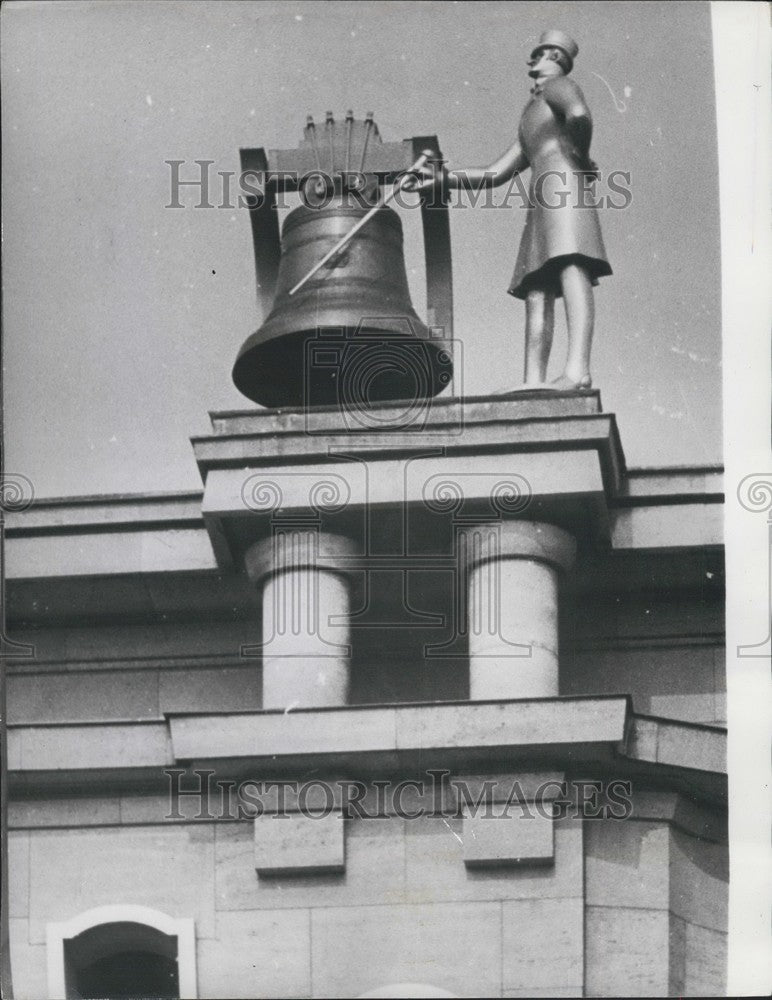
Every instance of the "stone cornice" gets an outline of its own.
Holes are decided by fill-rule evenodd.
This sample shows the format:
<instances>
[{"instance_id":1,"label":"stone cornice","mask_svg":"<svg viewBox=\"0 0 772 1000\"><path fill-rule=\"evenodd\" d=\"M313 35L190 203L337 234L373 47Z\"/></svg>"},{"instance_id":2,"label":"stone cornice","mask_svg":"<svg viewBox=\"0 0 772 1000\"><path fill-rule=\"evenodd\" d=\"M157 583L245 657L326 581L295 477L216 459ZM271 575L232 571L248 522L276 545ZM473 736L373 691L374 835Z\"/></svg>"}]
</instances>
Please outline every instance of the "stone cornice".
<instances>
[{"instance_id":1,"label":"stone cornice","mask_svg":"<svg viewBox=\"0 0 772 1000\"><path fill-rule=\"evenodd\" d=\"M206 492L36 499L25 509L5 513L5 573L8 584L8 620L45 623L49 620L139 620L156 607L170 618L186 614L170 595L191 584L203 613L216 616L240 602L243 549L269 534L271 512L251 508L243 495L255 477L279 479L290 516L301 516L326 479L347 483L348 506L326 529L359 537L363 510L388 511L401 504L417 513L416 532L425 533L438 518L424 494L455 474L471 514L478 520L507 475L533 490L528 509L503 507L501 517L523 517L552 523L585 540L576 572L586 575L590 589L609 574L609 559L631 559L616 576L636 587L635 560L641 561L641 576L665 583L674 570L709 554L713 576L723 542L722 471L715 467L626 470L614 415L601 412L598 392L546 394L532 393L460 400L434 399L421 428L402 431L389 426L348 427L337 408L299 411L254 410L212 414L213 434L193 440L206 485ZM374 415L379 418L399 413L400 404L384 404ZM693 587L705 578L704 567L688 569ZM588 576L588 567L597 563L601 575ZM83 580L90 579L88 600L84 595Z\"/></svg>"},{"instance_id":2,"label":"stone cornice","mask_svg":"<svg viewBox=\"0 0 772 1000\"><path fill-rule=\"evenodd\" d=\"M131 788L157 785L168 766L216 767L219 776L248 773L253 778L279 774L328 773L377 774L440 767L467 771L492 767L582 769L623 776L630 774L655 787L659 781L691 788L711 800L725 795L726 731L720 728L632 714L630 699L622 695L505 701L404 704L221 714L175 714L160 722L13 726L8 729L9 771L13 789L29 795L42 790Z\"/></svg>"}]
</instances>

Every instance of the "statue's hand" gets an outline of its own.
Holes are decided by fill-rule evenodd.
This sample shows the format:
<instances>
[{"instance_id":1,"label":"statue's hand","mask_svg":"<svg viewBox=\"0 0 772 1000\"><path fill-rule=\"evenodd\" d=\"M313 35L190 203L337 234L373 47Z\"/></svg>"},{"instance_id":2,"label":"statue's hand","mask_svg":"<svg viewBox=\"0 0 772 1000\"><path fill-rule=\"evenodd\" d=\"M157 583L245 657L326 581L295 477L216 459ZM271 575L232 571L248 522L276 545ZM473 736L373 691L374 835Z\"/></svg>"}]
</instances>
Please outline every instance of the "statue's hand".
<instances>
[{"instance_id":1,"label":"statue's hand","mask_svg":"<svg viewBox=\"0 0 772 1000\"><path fill-rule=\"evenodd\" d=\"M586 155L582 155L575 152L576 159L579 165L578 169L591 181L597 181L601 177L597 163Z\"/></svg>"},{"instance_id":2,"label":"statue's hand","mask_svg":"<svg viewBox=\"0 0 772 1000\"><path fill-rule=\"evenodd\" d=\"M407 191L426 191L441 183L447 171L444 165L441 161L433 160L428 162L418 170L413 172L412 176L406 180L404 186Z\"/></svg>"}]
</instances>

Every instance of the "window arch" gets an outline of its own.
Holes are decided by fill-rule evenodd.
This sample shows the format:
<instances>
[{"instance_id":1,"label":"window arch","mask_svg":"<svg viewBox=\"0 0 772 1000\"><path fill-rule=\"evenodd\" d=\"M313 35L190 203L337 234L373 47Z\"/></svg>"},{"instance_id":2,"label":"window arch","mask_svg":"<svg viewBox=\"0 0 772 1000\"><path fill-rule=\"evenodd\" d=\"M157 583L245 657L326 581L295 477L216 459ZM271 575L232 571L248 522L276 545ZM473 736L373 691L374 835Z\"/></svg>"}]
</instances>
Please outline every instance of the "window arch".
<instances>
[{"instance_id":1,"label":"window arch","mask_svg":"<svg viewBox=\"0 0 772 1000\"><path fill-rule=\"evenodd\" d=\"M64 1000L68 998L153 996L196 1000L195 933L193 919L176 919L147 907L132 905L113 905L95 908L62 923L50 923L47 928L48 981L50 1000Z\"/></svg>"}]
</instances>

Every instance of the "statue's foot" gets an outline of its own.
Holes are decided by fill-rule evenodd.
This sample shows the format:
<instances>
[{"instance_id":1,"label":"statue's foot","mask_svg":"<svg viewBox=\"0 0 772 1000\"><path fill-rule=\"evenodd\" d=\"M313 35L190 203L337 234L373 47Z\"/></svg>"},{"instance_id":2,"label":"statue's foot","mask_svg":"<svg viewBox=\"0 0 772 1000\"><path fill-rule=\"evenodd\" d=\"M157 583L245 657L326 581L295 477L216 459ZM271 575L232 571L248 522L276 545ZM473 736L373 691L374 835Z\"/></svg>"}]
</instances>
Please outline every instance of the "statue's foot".
<instances>
[{"instance_id":1,"label":"statue's foot","mask_svg":"<svg viewBox=\"0 0 772 1000\"><path fill-rule=\"evenodd\" d=\"M530 392L547 393L566 391L584 391L592 389L592 379L588 372L578 382L565 374L550 382L527 382L503 394L507 396Z\"/></svg>"},{"instance_id":2,"label":"statue's foot","mask_svg":"<svg viewBox=\"0 0 772 1000\"><path fill-rule=\"evenodd\" d=\"M565 374L552 381L551 386L555 391L590 390L592 387L592 380L590 375L587 373L577 381Z\"/></svg>"},{"instance_id":3,"label":"statue's foot","mask_svg":"<svg viewBox=\"0 0 772 1000\"><path fill-rule=\"evenodd\" d=\"M503 394L508 395L531 392L546 392L555 391L552 385L548 383L523 383L523 384Z\"/></svg>"}]
</instances>

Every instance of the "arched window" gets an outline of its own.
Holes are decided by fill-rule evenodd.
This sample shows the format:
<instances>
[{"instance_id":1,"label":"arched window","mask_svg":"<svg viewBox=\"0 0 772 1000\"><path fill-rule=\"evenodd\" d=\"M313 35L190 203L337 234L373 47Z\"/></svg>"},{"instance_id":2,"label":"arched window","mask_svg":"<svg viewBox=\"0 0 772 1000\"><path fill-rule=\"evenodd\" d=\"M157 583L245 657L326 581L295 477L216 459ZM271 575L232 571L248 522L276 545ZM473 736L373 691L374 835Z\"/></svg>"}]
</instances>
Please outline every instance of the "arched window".
<instances>
[{"instance_id":1,"label":"arched window","mask_svg":"<svg viewBox=\"0 0 772 1000\"><path fill-rule=\"evenodd\" d=\"M47 930L49 997L53 1000L77 1000L150 997L194 1000L196 992L195 955L195 934L192 920L177 920L157 911L141 906L118 905L95 908L64 923L49 924Z\"/></svg>"}]
</instances>

